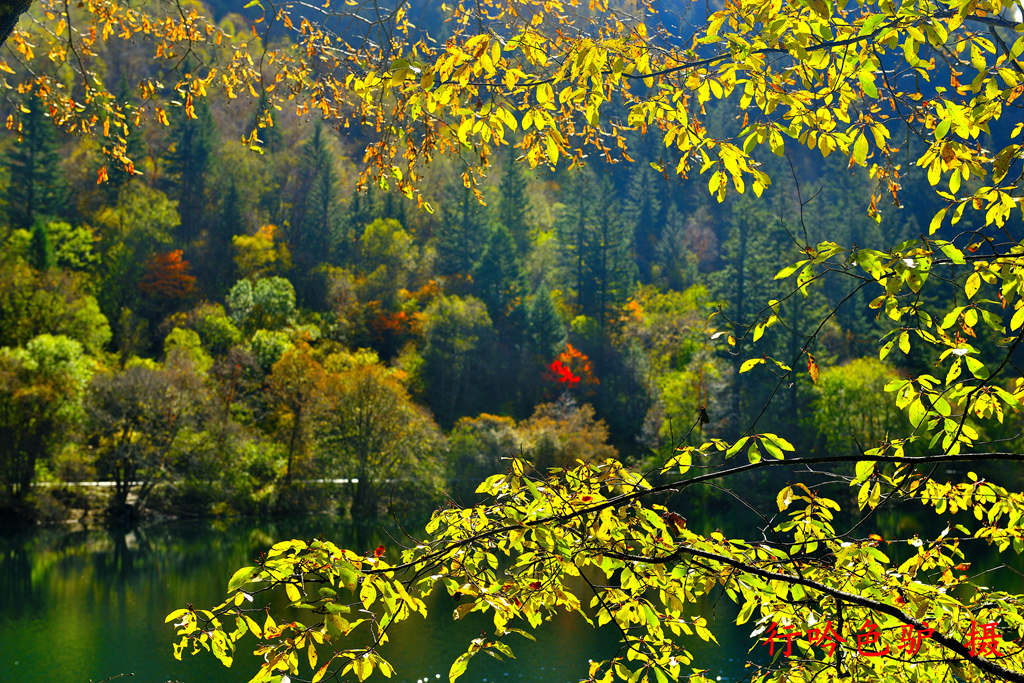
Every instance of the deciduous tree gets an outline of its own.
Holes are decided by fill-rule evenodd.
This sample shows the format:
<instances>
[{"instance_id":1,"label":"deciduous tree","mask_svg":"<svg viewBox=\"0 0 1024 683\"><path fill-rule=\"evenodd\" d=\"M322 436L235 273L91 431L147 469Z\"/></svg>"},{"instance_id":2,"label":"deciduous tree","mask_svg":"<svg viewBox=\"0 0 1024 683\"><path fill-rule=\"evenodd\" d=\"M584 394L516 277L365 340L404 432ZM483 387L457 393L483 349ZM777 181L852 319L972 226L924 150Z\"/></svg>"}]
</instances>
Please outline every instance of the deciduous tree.
<instances>
[{"instance_id":1,"label":"deciduous tree","mask_svg":"<svg viewBox=\"0 0 1024 683\"><path fill-rule=\"evenodd\" d=\"M440 471L439 453L440 435L430 415L411 401L403 386L382 367L376 364L362 364L327 376L326 393L330 403L322 415L318 430L323 458L332 471L342 476L357 478L351 506L352 515L373 517L386 500L384 486L389 479L393 485L417 479L424 486L436 481Z\"/></svg>"},{"instance_id":2,"label":"deciduous tree","mask_svg":"<svg viewBox=\"0 0 1024 683\"><path fill-rule=\"evenodd\" d=\"M82 416L82 397L93 370L92 360L83 355L82 346L77 341L61 335L42 334L28 341L24 346L0 348L0 470L3 474L4 493L8 503L18 501L26 496L35 477L36 464L49 456L53 447L77 425Z\"/></svg>"}]
</instances>

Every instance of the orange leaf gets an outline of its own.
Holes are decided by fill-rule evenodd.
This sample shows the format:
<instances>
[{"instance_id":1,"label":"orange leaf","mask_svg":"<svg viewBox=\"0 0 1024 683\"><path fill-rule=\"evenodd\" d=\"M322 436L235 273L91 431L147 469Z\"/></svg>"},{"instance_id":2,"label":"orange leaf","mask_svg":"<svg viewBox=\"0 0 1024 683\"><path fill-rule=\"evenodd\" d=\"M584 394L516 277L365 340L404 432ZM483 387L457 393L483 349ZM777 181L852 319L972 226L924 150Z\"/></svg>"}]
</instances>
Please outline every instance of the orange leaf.
<instances>
[{"instance_id":1,"label":"orange leaf","mask_svg":"<svg viewBox=\"0 0 1024 683\"><path fill-rule=\"evenodd\" d=\"M819 368L812 355L808 351L808 362L807 366L808 368L808 372L812 380L812 382L816 384L818 381L820 372Z\"/></svg>"}]
</instances>

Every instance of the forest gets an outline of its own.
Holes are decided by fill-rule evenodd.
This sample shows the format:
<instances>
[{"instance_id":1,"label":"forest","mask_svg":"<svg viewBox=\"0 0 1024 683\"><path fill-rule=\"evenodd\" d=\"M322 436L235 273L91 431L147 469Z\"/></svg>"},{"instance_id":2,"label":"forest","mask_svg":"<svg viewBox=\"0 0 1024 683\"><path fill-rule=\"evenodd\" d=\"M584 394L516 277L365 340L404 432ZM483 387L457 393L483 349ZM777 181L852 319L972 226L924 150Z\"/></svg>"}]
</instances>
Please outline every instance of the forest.
<instances>
[{"instance_id":1,"label":"forest","mask_svg":"<svg viewBox=\"0 0 1024 683\"><path fill-rule=\"evenodd\" d=\"M797 234L855 244L893 243L918 233L929 195L909 191L902 210L886 211L878 224L863 212L870 181L864 172L802 154L774 161L777 183L759 200L740 198L720 204L698 182L683 183L654 171L658 149L638 139L638 163L611 166L597 162L575 170L531 170L504 152L476 197L452 162L430 169L432 215L393 192L357 187L358 139L320 123L282 118L264 132L259 155L238 142L245 121L237 106L213 97L199 101L194 119L179 115L128 140L137 175L113 171L102 185L95 180L105 161L90 139L60 135L29 100L21 136L7 136L3 148L5 226L2 250L2 471L7 514L59 522L81 508L103 504L114 518L132 518L147 510L165 515L256 514L332 506L371 516L404 499L431 506L448 495L467 503L478 481L505 468L500 459L521 451L541 467L620 457L644 469L659 465L681 444L737 435L759 417L805 435L800 448L815 453L874 442L901 423L880 390L902 370L925 362L910 356L878 361L875 342L884 331L862 293L838 309L814 344L804 349L803 327L834 309L853 287L837 274L811 295L778 303L789 324L765 331L757 352L802 360L806 369L778 390L762 416L776 377L764 366L739 374L753 337L747 332L770 299L783 299L787 286L773 279L782 259L799 257ZM69 482L114 481L109 501L92 500ZM315 483L339 477L360 480L348 489Z\"/></svg>"}]
</instances>

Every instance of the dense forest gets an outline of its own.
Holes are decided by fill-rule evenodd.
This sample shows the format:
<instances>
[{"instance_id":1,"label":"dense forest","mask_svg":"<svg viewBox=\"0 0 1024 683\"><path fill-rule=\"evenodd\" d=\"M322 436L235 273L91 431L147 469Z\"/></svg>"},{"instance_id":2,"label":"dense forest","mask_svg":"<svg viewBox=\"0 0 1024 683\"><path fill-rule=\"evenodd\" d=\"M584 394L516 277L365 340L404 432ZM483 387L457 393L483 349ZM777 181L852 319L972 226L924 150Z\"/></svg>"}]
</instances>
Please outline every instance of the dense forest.
<instances>
[{"instance_id":1,"label":"dense forest","mask_svg":"<svg viewBox=\"0 0 1024 683\"><path fill-rule=\"evenodd\" d=\"M335 508L367 516L394 507L472 500L477 481L506 467L501 458L521 452L540 468L617 456L642 468L659 465L681 444L740 435L764 419L803 437L802 452L848 450L876 442L902 421L881 388L905 368L924 368L927 358L897 353L879 361L878 340L891 329L867 306L874 293L828 271L805 298L774 278L781 264L801 258L797 245L828 238L843 244L878 247L916 236L937 208L922 175L907 170L901 204L882 208L880 223L864 211L872 180L845 160L795 151L760 161L776 181L759 200L744 196L718 204L702 180L682 182L661 172L660 142L653 135L632 140L638 163L609 165L598 159L553 173L503 150L482 187L471 189L458 160L439 160L426 171L428 212L396 192L358 184L363 142L357 134L290 113L212 96L129 138L133 169L111 169L93 139L59 133L35 101L24 99L21 131L2 140L0 259L0 468L6 516L56 522L91 508L122 520L142 514L201 515ZM142 55L107 54L108 77L135 78L148 67ZM792 382L771 362L742 366L756 352L800 368ZM247 145L240 141L258 118L269 124ZM104 492L66 484L94 480L114 482ZM737 110L722 106L708 117L723 125ZM243 21L226 15L222 27Z\"/></svg>"}]
</instances>

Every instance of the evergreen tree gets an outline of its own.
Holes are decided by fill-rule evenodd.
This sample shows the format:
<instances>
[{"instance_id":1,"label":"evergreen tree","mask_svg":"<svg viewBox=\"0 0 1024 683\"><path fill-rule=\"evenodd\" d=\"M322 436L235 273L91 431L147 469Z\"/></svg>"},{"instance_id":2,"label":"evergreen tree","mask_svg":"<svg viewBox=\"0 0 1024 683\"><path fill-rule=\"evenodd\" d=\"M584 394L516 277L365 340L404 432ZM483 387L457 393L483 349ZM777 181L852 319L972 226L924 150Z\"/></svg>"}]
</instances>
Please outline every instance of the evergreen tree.
<instances>
[{"instance_id":1,"label":"evergreen tree","mask_svg":"<svg viewBox=\"0 0 1024 683\"><path fill-rule=\"evenodd\" d=\"M654 248L654 261L650 264L650 276L652 281L662 288L682 291L696 281L698 261L696 255L686 247L692 237L688 230L695 226L690 222L686 222L672 202L666 211L660 238Z\"/></svg>"},{"instance_id":2,"label":"evergreen tree","mask_svg":"<svg viewBox=\"0 0 1024 683\"><path fill-rule=\"evenodd\" d=\"M323 298L323 277L316 270L317 265L330 259L331 250L339 231L339 218L337 195L337 178L321 122L318 122L304 148L297 189L288 235L295 271L295 284L301 301L307 305L317 305Z\"/></svg>"},{"instance_id":3,"label":"evergreen tree","mask_svg":"<svg viewBox=\"0 0 1024 683\"><path fill-rule=\"evenodd\" d=\"M526 182L521 165L516 163L514 150L510 148L506 155L502 178L500 184L500 194L497 209L497 220L509 230L519 255L525 254L529 248L529 228L528 219L529 201L526 194Z\"/></svg>"},{"instance_id":4,"label":"evergreen tree","mask_svg":"<svg viewBox=\"0 0 1024 683\"><path fill-rule=\"evenodd\" d=\"M55 264L55 253L49 236L48 231L42 221L37 221L33 227L29 248L29 255L30 263L36 270L50 270Z\"/></svg>"},{"instance_id":5,"label":"evergreen tree","mask_svg":"<svg viewBox=\"0 0 1024 683\"><path fill-rule=\"evenodd\" d=\"M221 298L238 278L236 266L233 256L232 236L247 234L240 197L234 179L232 179L223 197L217 219L211 223L206 234L205 247L197 255L197 268L201 285L204 291L212 297Z\"/></svg>"},{"instance_id":6,"label":"evergreen tree","mask_svg":"<svg viewBox=\"0 0 1024 683\"><path fill-rule=\"evenodd\" d=\"M570 175L565 187L564 196L569 200L560 208L556 222L556 229L562 249L564 266L568 272L575 294L576 313L582 312L584 308L584 295L586 287L586 247L588 240L590 205L594 190L593 172L585 167L576 171Z\"/></svg>"},{"instance_id":7,"label":"evergreen tree","mask_svg":"<svg viewBox=\"0 0 1024 683\"><path fill-rule=\"evenodd\" d=\"M437 230L438 273L443 276L468 275L473 271L475 262L480 250L481 237L486 225L486 210L476 199L471 190L465 187L460 178L452 181L446 189L442 207L442 218Z\"/></svg>"},{"instance_id":8,"label":"evergreen tree","mask_svg":"<svg viewBox=\"0 0 1024 683\"><path fill-rule=\"evenodd\" d=\"M726 224L727 238L722 244L723 267L712 276L713 291L718 299L727 303L722 321L731 325L736 334L736 348L728 350L731 363L730 428L737 434L746 427L753 411L759 410L768 395L760 391L768 383L757 381L759 371L741 375L740 370L742 363L750 354L749 341L737 334L751 324L758 312L750 302L765 302L772 298L774 284L773 277L777 269L776 254L785 252L787 236L778 227L778 220L761 204L744 197L734 202Z\"/></svg>"},{"instance_id":9,"label":"evergreen tree","mask_svg":"<svg viewBox=\"0 0 1024 683\"><path fill-rule=\"evenodd\" d=\"M584 244L586 272L582 296L583 312L598 321L603 332L616 307L625 300L635 281L635 265L632 259L632 232L620 214L616 195L610 179L604 177L597 184L592 204L593 210L591 221Z\"/></svg>"},{"instance_id":10,"label":"evergreen tree","mask_svg":"<svg viewBox=\"0 0 1024 683\"><path fill-rule=\"evenodd\" d=\"M283 143L283 137L277 125L273 109L270 105L267 93L263 91L260 96L259 104L247 128L247 132L258 128L258 138L264 150L272 153L280 150ZM259 128L262 122L263 127Z\"/></svg>"},{"instance_id":11,"label":"evergreen tree","mask_svg":"<svg viewBox=\"0 0 1024 683\"><path fill-rule=\"evenodd\" d=\"M178 200L178 210L180 217L180 234L183 241L188 244L199 237L207 224L208 208L206 198L206 179L210 168L214 142L215 124L206 98L196 98L194 107L195 119L186 118L175 127L173 134L174 148L170 155L171 176L174 182L170 187L170 194Z\"/></svg>"},{"instance_id":12,"label":"evergreen tree","mask_svg":"<svg viewBox=\"0 0 1024 683\"><path fill-rule=\"evenodd\" d=\"M665 182L648 166L644 165L639 167L629 178L628 195L624 215L626 221L632 230L636 253L636 261L640 278L645 282L651 282L652 265L656 258L656 247L661 238L665 222L660 197L665 189Z\"/></svg>"},{"instance_id":13,"label":"evergreen tree","mask_svg":"<svg viewBox=\"0 0 1024 683\"><path fill-rule=\"evenodd\" d=\"M502 224L492 230L480 259L473 271L474 288L478 297L485 303L492 320L499 329L508 321L515 301L518 297L518 263L516 257L516 247L509 230Z\"/></svg>"},{"instance_id":14,"label":"evergreen tree","mask_svg":"<svg viewBox=\"0 0 1024 683\"><path fill-rule=\"evenodd\" d=\"M135 167L142 163L147 153L145 143L139 127L130 127L125 138L126 155L133 162L127 169L123 163L116 161L112 161L104 155L99 155L97 166L97 171L102 167L107 169L107 180L101 187L106 206L116 204L122 187L137 175ZM118 88L118 97L124 99L130 98L132 89L123 73Z\"/></svg>"},{"instance_id":15,"label":"evergreen tree","mask_svg":"<svg viewBox=\"0 0 1024 683\"><path fill-rule=\"evenodd\" d=\"M114 205L122 188L136 175L119 162L111 162L104 157L98 163L108 169L108 180L102 185L107 205ZM147 154L142 136L138 129L132 128L126 139L126 156L132 160L133 166L142 160Z\"/></svg>"},{"instance_id":16,"label":"evergreen tree","mask_svg":"<svg viewBox=\"0 0 1024 683\"><path fill-rule=\"evenodd\" d=\"M38 103L27 104L30 109L23 119L21 139L12 145L6 156L5 163L10 179L6 200L6 214L11 227L29 229L41 215L62 215L65 196L65 183L59 169L59 155L54 126L43 114Z\"/></svg>"},{"instance_id":17,"label":"evergreen tree","mask_svg":"<svg viewBox=\"0 0 1024 683\"><path fill-rule=\"evenodd\" d=\"M529 302L527 310L528 333L531 349L535 354L545 359L552 358L564 344L566 339L565 326L557 310L553 297L546 285L542 283Z\"/></svg>"}]
</instances>

